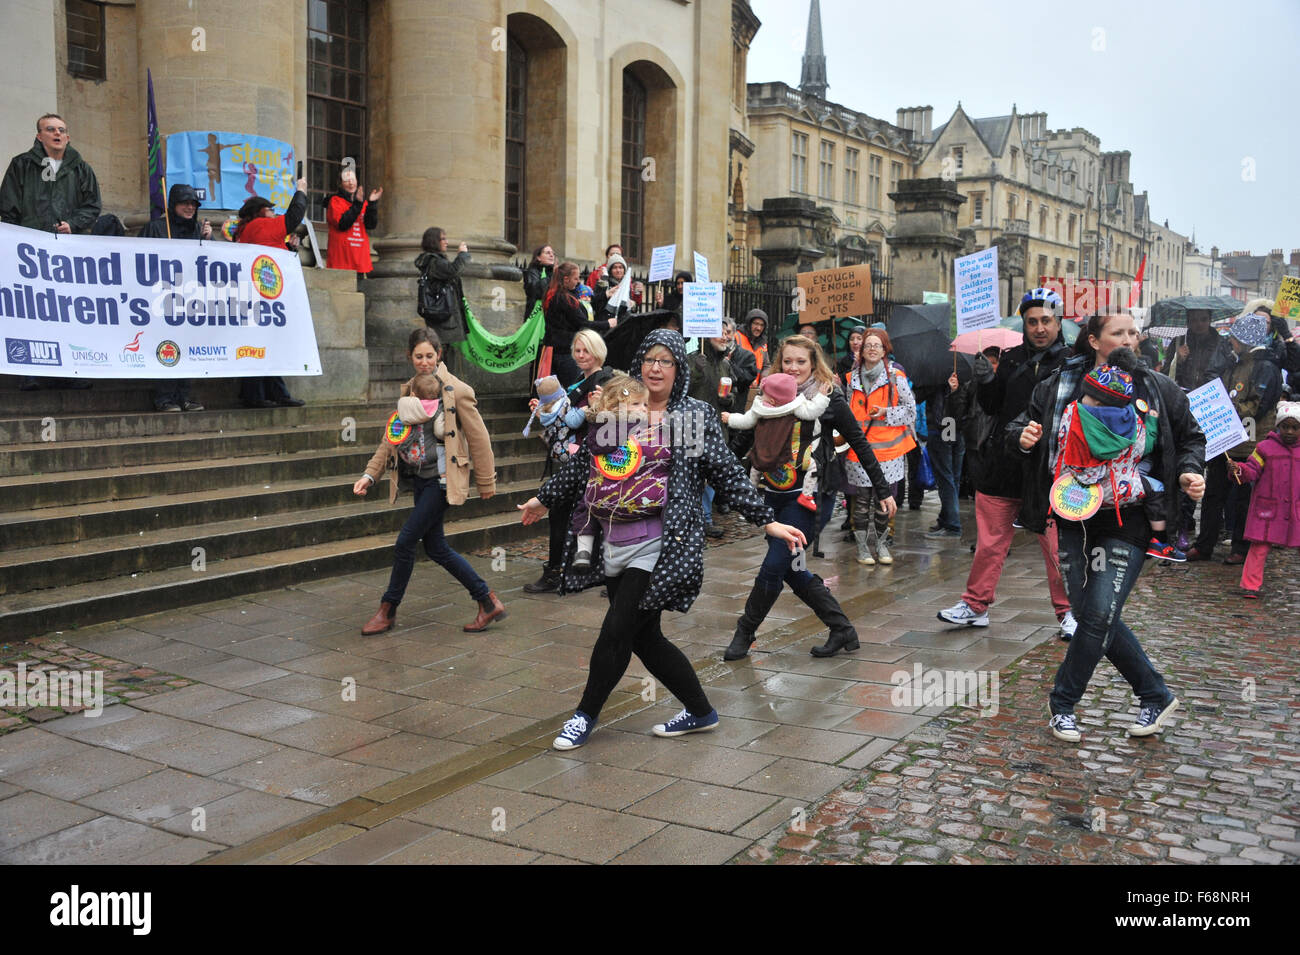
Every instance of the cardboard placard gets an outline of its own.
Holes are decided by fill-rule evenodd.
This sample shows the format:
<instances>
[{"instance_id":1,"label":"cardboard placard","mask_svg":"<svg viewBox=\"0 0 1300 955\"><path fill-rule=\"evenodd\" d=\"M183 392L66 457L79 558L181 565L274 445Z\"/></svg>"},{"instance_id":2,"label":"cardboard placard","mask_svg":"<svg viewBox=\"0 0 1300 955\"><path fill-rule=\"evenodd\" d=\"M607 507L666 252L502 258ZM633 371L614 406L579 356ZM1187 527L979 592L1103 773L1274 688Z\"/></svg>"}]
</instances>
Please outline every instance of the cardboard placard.
<instances>
[{"instance_id":1,"label":"cardboard placard","mask_svg":"<svg viewBox=\"0 0 1300 955\"><path fill-rule=\"evenodd\" d=\"M797 275L797 286L802 292L803 308L799 310L799 324L813 323L840 317L867 315L873 314L870 264L806 272Z\"/></svg>"}]
</instances>

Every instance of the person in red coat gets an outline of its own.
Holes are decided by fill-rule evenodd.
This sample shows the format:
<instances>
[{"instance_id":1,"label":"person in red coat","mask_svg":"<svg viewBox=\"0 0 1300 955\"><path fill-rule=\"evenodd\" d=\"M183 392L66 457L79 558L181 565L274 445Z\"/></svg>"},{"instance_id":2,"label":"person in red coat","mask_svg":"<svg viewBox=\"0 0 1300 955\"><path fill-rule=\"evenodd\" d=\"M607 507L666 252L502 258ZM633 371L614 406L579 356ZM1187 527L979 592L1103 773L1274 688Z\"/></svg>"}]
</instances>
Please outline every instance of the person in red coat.
<instances>
[{"instance_id":1,"label":"person in red coat","mask_svg":"<svg viewBox=\"0 0 1300 955\"><path fill-rule=\"evenodd\" d=\"M1242 596L1257 599L1261 594L1264 564L1272 547L1300 547L1300 402L1279 402L1276 411L1276 430L1259 442L1250 456L1243 462L1229 462L1236 479L1255 484L1246 521L1244 537L1250 542L1241 580Z\"/></svg>"},{"instance_id":2,"label":"person in red coat","mask_svg":"<svg viewBox=\"0 0 1300 955\"><path fill-rule=\"evenodd\" d=\"M330 232L326 256L328 268L352 270L363 276L372 271L373 265L370 257L368 231L377 227L377 205L383 193L382 188L371 190L367 198L362 186L358 184L355 169L350 166L340 174L340 189L329 200L326 206L326 217Z\"/></svg>"},{"instance_id":3,"label":"person in red coat","mask_svg":"<svg viewBox=\"0 0 1300 955\"><path fill-rule=\"evenodd\" d=\"M301 178L296 183L297 189L288 206L284 215L275 215L273 204L266 198L256 196L245 201L239 210L235 241L242 243L263 245L272 248L284 249L287 238L301 222L307 209L306 180ZM304 405L304 400L291 397L282 378L278 376L248 377L241 380L240 399L246 407L267 408L278 406L298 407Z\"/></svg>"}]
</instances>

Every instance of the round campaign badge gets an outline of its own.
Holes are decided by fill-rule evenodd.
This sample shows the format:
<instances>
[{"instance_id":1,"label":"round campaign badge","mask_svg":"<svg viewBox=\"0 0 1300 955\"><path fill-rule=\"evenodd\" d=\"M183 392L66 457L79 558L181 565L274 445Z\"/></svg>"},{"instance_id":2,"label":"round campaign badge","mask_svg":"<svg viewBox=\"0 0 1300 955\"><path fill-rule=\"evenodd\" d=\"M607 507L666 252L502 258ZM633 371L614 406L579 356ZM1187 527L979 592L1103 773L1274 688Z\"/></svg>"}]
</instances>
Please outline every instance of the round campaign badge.
<instances>
[{"instance_id":1,"label":"round campaign badge","mask_svg":"<svg viewBox=\"0 0 1300 955\"><path fill-rule=\"evenodd\" d=\"M594 459L597 470L605 477L615 481L622 480L635 472L641 463L643 456L642 448L635 438L629 436L624 444L608 453L596 455Z\"/></svg>"},{"instance_id":2,"label":"round campaign badge","mask_svg":"<svg viewBox=\"0 0 1300 955\"><path fill-rule=\"evenodd\" d=\"M765 472L765 477L769 485L776 490L788 490L794 487L798 474L793 462Z\"/></svg>"},{"instance_id":3,"label":"round campaign badge","mask_svg":"<svg viewBox=\"0 0 1300 955\"><path fill-rule=\"evenodd\" d=\"M254 286L262 297L268 299L277 299L284 289L283 275L275 260L266 255L259 255L252 263L250 269L251 278Z\"/></svg>"},{"instance_id":4,"label":"round campaign badge","mask_svg":"<svg viewBox=\"0 0 1300 955\"><path fill-rule=\"evenodd\" d=\"M1066 474L1059 477L1052 485L1049 496L1052 510L1063 519L1074 521L1083 521L1093 516L1100 509L1103 495L1099 485L1085 485L1078 482L1073 475Z\"/></svg>"},{"instance_id":5,"label":"round campaign badge","mask_svg":"<svg viewBox=\"0 0 1300 955\"><path fill-rule=\"evenodd\" d=\"M412 433L411 426L401 421L398 413L394 412L390 417L385 428L385 439L393 446L401 445Z\"/></svg>"},{"instance_id":6,"label":"round campaign badge","mask_svg":"<svg viewBox=\"0 0 1300 955\"><path fill-rule=\"evenodd\" d=\"M1135 400L1134 407L1139 414L1145 415L1150 411L1148 403L1144 400L1139 398Z\"/></svg>"}]
</instances>

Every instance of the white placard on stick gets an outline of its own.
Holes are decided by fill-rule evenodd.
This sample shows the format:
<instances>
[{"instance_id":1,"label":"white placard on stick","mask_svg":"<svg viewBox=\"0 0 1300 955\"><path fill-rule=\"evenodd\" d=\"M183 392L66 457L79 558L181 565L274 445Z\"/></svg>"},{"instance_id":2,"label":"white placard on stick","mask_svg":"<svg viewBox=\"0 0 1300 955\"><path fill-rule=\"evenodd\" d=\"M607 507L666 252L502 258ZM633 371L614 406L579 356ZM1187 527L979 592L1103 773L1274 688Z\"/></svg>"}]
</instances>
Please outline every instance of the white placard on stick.
<instances>
[{"instance_id":1,"label":"white placard on stick","mask_svg":"<svg viewBox=\"0 0 1300 955\"><path fill-rule=\"evenodd\" d=\"M723 300L723 290L722 283L696 283L683 283L683 336L688 337L701 337L718 338L722 336Z\"/></svg>"},{"instance_id":2,"label":"white placard on stick","mask_svg":"<svg viewBox=\"0 0 1300 955\"><path fill-rule=\"evenodd\" d=\"M1001 318L999 293L997 247L992 247L955 260L955 293L957 334L999 326Z\"/></svg>"},{"instance_id":3,"label":"white placard on stick","mask_svg":"<svg viewBox=\"0 0 1300 955\"><path fill-rule=\"evenodd\" d=\"M659 247L655 247L652 252L648 281L652 282L671 279L675 260L676 244Z\"/></svg>"},{"instance_id":4,"label":"white placard on stick","mask_svg":"<svg viewBox=\"0 0 1300 955\"><path fill-rule=\"evenodd\" d=\"M693 251L693 255L695 278L697 282L704 283L710 282L708 263L707 258L697 251Z\"/></svg>"},{"instance_id":5,"label":"white placard on stick","mask_svg":"<svg viewBox=\"0 0 1300 955\"><path fill-rule=\"evenodd\" d=\"M1206 436L1205 460L1207 461L1249 439L1247 433L1221 380L1217 378L1207 384L1187 393L1192 413Z\"/></svg>"}]
</instances>

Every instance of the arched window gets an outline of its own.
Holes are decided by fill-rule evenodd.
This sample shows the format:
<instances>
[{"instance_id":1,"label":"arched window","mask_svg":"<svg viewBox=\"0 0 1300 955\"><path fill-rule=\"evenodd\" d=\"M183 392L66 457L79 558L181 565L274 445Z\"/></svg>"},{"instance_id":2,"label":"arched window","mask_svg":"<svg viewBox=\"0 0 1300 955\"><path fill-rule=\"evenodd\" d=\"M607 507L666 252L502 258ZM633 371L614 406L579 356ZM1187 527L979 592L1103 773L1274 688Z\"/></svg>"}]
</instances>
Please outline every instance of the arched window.
<instances>
[{"instance_id":1,"label":"arched window","mask_svg":"<svg viewBox=\"0 0 1300 955\"><path fill-rule=\"evenodd\" d=\"M507 71L506 82L504 212L505 240L518 247L524 247L526 198L526 158L527 54L522 44L513 35L507 38Z\"/></svg>"},{"instance_id":2,"label":"arched window","mask_svg":"<svg viewBox=\"0 0 1300 955\"><path fill-rule=\"evenodd\" d=\"M645 154L646 134L646 108L647 96L645 86L626 69L623 74L622 169L621 186L621 238L625 256L630 261L639 262L644 259L644 212L645 200L642 162Z\"/></svg>"}]
</instances>

